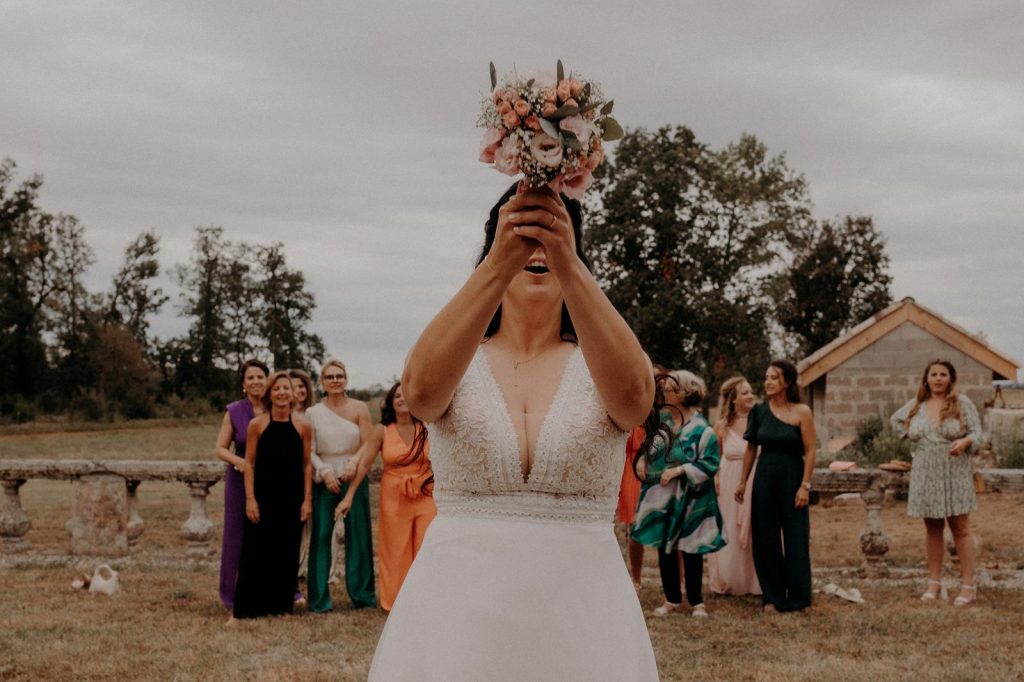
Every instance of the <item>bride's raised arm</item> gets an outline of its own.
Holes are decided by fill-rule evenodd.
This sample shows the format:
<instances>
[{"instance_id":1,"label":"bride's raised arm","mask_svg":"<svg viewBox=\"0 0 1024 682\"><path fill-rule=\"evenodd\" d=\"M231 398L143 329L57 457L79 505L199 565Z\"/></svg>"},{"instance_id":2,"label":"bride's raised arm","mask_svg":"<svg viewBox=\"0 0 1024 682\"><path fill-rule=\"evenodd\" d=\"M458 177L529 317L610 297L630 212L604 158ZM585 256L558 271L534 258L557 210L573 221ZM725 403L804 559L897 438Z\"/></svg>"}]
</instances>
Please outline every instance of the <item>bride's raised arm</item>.
<instances>
[{"instance_id":1,"label":"bride's raised arm","mask_svg":"<svg viewBox=\"0 0 1024 682\"><path fill-rule=\"evenodd\" d=\"M461 380L486 332L488 325L513 277L521 271L536 247L535 243L517 236L508 227L507 214L516 208L515 200L505 203L498 211L498 226L494 242L485 260L477 267L463 287L426 327L408 356L402 378L403 395L410 411L425 423L435 421L445 413Z\"/></svg>"},{"instance_id":2,"label":"bride's raised arm","mask_svg":"<svg viewBox=\"0 0 1024 682\"><path fill-rule=\"evenodd\" d=\"M654 383L650 361L635 335L601 289L593 275L579 257L571 219L560 197L552 193L546 193L541 200L548 202L544 208L557 218L547 227L524 225L515 228L515 234L536 240L544 246L548 266L558 279L562 295L574 326L579 344L602 402L611 419L623 430L630 430L643 421L650 411L654 395Z\"/></svg>"}]
</instances>

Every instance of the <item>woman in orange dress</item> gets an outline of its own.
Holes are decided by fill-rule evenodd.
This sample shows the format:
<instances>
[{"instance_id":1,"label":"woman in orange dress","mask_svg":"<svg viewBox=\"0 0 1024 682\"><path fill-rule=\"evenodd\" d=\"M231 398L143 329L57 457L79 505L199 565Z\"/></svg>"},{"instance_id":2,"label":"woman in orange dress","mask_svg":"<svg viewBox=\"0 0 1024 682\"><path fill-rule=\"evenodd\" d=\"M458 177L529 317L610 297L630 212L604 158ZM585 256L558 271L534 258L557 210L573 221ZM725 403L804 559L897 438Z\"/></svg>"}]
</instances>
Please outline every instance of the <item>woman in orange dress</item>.
<instances>
[{"instance_id":1,"label":"woman in orange dress","mask_svg":"<svg viewBox=\"0 0 1024 682\"><path fill-rule=\"evenodd\" d=\"M644 426L640 425L633 429L626 445L626 455L621 480L615 519L617 524L624 524L626 528L628 561L630 574L636 589L640 589L644 546L631 538L628 530L633 523L640 495L640 480L634 470L634 462L637 451L643 442L645 433Z\"/></svg>"},{"instance_id":2,"label":"woman in orange dress","mask_svg":"<svg viewBox=\"0 0 1024 682\"><path fill-rule=\"evenodd\" d=\"M429 460L429 447L426 430L422 422L410 413L403 398L400 383L395 383L384 398L381 414L381 423L374 428L359 465L356 481L350 490L356 488L368 472L379 451L383 460L378 521L379 597L381 607L389 612L421 544L428 526L437 513L432 494L433 478ZM339 506L340 514L347 510L344 500Z\"/></svg>"}]
</instances>

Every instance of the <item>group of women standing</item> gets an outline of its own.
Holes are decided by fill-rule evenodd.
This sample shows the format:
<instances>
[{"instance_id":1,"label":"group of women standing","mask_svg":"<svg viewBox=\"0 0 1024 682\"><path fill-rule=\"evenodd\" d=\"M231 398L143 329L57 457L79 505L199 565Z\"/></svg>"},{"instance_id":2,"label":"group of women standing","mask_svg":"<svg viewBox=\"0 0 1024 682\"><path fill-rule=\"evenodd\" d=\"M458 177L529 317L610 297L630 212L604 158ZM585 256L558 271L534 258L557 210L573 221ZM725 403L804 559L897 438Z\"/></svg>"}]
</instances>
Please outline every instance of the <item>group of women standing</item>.
<instances>
[{"instance_id":1,"label":"group of women standing","mask_svg":"<svg viewBox=\"0 0 1024 682\"><path fill-rule=\"evenodd\" d=\"M704 555L709 555L711 590L724 594L760 594L766 611L797 611L811 605L808 504L815 454L814 420L809 408L799 402L796 367L784 360L772 361L765 375L765 402L756 406L751 385L740 376L729 380L720 388L720 418L713 429L698 411L707 393L704 381L687 370L658 374L656 405L644 427L642 442L636 432L630 441L636 451L629 456L641 485L631 525L631 536L630 561L634 582L639 583L639 558L643 545L657 547L665 603L652 611L654 616L664 616L682 608L679 561L681 555L686 597L694 617L707 617L702 592ZM634 494L625 483L623 497L630 499ZM620 503L619 521L626 516Z\"/></svg>"},{"instance_id":2,"label":"group of women standing","mask_svg":"<svg viewBox=\"0 0 1024 682\"><path fill-rule=\"evenodd\" d=\"M689 372L658 373L656 406L646 424L631 434L616 519L631 527L627 552L630 572L639 589L643 545L657 547L665 603L652 611L659 617L682 608L678 558L681 553L686 596L695 617L707 616L701 593L704 554L709 555L710 589L717 594L760 594L765 612L798 611L811 605L811 575L808 508L816 449L814 420L810 408L799 400L796 368L785 360L772 361L764 376L764 402L757 404L750 383L740 376L725 381L720 389L719 418L712 430L697 410L705 395L704 382ZM975 601L975 551L967 515L977 507L969 453L978 447L982 429L975 405L956 390L957 372L950 361L938 359L927 363L916 395L891 416L894 432L912 442L912 460L907 515L924 519L929 579L922 601L946 599L942 578L945 525L951 528L963 582L953 605L963 607Z\"/></svg>"},{"instance_id":3,"label":"group of women standing","mask_svg":"<svg viewBox=\"0 0 1024 682\"><path fill-rule=\"evenodd\" d=\"M346 396L347 372L344 363L332 358L324 362L319 381L326 398L318 403L310 375L298 369L273 373L257 359L244 362L239 373L245 398L228 405L218 438L217 456L226 462L224 530L220 578L220 599L239 618L288 613L306 599L298 588L299 575L306 575L309 611L324 612L332 609L329 581L337 563L336 522L344 525L344 579L353 608L377 606L373 547L367 474L379 452L384 461L379 524L382 607L389 610L433 515L429 453L424 425L406 410L399 383L393 386L384 400L381 425L373 427L366 403Z\"/></svg>"}]
</instances>

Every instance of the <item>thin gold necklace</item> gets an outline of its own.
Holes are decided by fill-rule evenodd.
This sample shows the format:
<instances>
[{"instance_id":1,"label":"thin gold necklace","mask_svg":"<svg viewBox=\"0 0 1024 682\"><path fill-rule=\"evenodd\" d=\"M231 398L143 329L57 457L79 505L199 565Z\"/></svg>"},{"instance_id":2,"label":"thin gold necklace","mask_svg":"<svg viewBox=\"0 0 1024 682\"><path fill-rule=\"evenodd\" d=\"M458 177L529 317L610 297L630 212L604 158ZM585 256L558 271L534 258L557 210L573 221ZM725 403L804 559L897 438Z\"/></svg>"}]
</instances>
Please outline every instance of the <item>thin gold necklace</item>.
<instances>
[{"instance_id":1,"label":"thin gold necklace","mask_svg":"<svg viewBox=\"0 0 1024 682\"><path fill-rule=\"evenodd\" d=\"M541 350L533 356L525 360L519 361L513 359L514 383L514 388L518 388L518 368L523 365L527 364L538 358L545 353L555 346L553 346Z\"/></svg>"}]
</instances>

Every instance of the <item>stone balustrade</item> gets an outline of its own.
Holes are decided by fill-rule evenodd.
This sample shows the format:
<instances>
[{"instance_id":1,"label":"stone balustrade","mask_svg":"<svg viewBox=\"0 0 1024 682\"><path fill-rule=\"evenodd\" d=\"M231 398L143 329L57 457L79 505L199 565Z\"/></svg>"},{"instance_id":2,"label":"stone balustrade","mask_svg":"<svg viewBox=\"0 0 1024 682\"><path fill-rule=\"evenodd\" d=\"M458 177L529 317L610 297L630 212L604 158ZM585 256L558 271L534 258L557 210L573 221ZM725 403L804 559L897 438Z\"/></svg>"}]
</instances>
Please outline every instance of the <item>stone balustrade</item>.
<instances>
[{"instance_id":1,"label":"stone balustrade","mask_svg":"<svg viewBox=\"0 0 1024 682\"><path fill-rule=\"evenodd\" d=\"M0 460L0 479L5 495L0 514L0 553L14 553L28 549L27 535L32 525L20 504L19 489L30 479L71 480L74 487L73 515L67 526L71 537L70 550L72 554L104 556L125 556L136 545L145 528L145 522L139 514L137 501L139 485L145 481L176 481L187 484L192 503L189 516L181 526L181 535L187 542L187 554L199 557L211 555L213 523L207 514L207 500L210 490L224 476L224 463L215 461L75 460ZM827 505L837 494L858 493L865 504L866 520L860 540L864 555L863 572L870 577L884 576L889 572L884 558L890 545L879 513L888 491L906 490L910 475L866 468L843 473L817 468L811 482L816 499ZM988 491L1024 491L1024 469L987 469L980 471Z\"/></svg>"},{"instance_id":2,"label":"stone balustrade","mask_svg":"<svg viewBox=\"0 0 1024 682\"><path fill-rule=\"evenodd\" d=\"M214 525L207 512L207 499L211 487L223 478L225 464L214 461L80 460L0 460L0 483L4 487L5 498L0 514L0 551L7 553L24 551L30 546L25 537L32 526L20 503L19 488L31 479L71 480L73 487L72 518L67 522L71 554L111 557L124 556L136 545L145 528L145 523L138 511L138 488L143 481L178 481L187 485L192 500L190 514L182 525L181 534L187 542L187 553L192 556L207 556L213 552L210 543Z\"/></svg>"}]
</instances>

